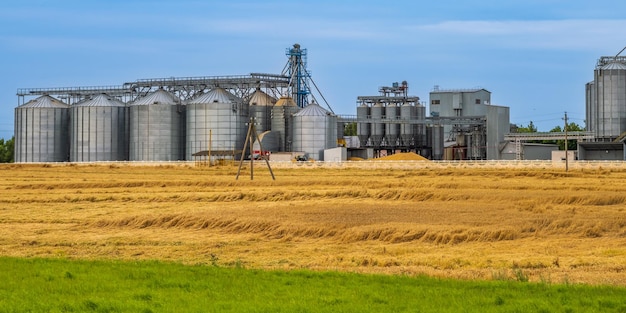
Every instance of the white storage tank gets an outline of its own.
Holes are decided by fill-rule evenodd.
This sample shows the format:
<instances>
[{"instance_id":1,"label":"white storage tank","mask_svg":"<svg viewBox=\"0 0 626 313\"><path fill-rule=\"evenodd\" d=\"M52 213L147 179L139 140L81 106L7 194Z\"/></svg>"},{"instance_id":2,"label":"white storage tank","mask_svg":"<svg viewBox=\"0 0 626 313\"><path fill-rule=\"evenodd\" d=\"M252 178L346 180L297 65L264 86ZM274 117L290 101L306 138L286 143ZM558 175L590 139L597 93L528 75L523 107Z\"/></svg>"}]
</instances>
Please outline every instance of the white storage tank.
<instances>
[{"instance_id":1,"label":"white storage tank","mask_svg":"<svg viewBox=\"0 0 626 313\"><path fill-rule=\"evenodd\" d=\"M309 159L319 160L323 160L323 150L337 147L337 119L336 115L332 114L315 103L311 103L293 116L293 151L300 151L306 153Z\"/></svg>"},{"instance_id":2,"label":"white storage tank","mask_svg":"<svg viewBox=\"0 0 626 313\"><path fill-rule=\"evenodd\" d=\"M385 125L382 121L384 112L383 104L378 102L374 104L371 108L371 118L373 121L371 125L371 141L374 146L379 146L384 144L383 139L384 134L385 130Z\"/></svg>"},{"instance_id":3,"label":"white storage tank","mask_svg":"<svg viewBox=\"0 0 626 313\"><path fill-rule=\"evenodd\" d=\"M129 159L132 161L175 161L184 159L184 134L183 123L185 115L184 107L178 97L162 89L158 89L142 98L138 99L129 105L130 124L129 139Z\"/></svg>"},{"instance_id":4,"label":"white storage tank","mask_svg":"<svg viewBox=\"0 0 626 313\"><path fill-rule=\"evenodd\" d=\"M15 110L15 162L58 162L69 161L69 118L70 114L68 105L48 95L44 95L19 106Z\"/></svg>"},{"instance_id":5,"label":"white storage tank","mask_svg":"<svg viewBox=\"0 0 626 313\"><path fill-rule=\"evenodd\" d=\"M357 133L361 146L366 146L370 137L371 133L371 123L365 121L370 119L370 107L365 103L363 103L357 107L357 120L360 120L357 124Z\"/></svg>"},{"instance_id":6,"label":"white storage tank","mask_svg":"<svg viewBox=\"0 0 626 313\"><path fill-rule=\"evenodd\" d=\"M399 138L399 132L400 124L396 123L398 116L398 106L394 103L389 103L385 108L385 119L388 121L385 124L385 128L386 142L391 146L395 146L400 145Z\"/></svg>"},{"instance_id":7,"label":"white storage tank","mask_svg":"<svg viewBox=\"0 0 626 313\"><path fill-rule=\"evenodd\" d=\"M186 151L185 156L187 160L193 160L193 154L202 151L221 151L226 152L231 151L242 150L247 129L248 115L247 104L241 99L222 88L217 87L187 102L186 109Z\"/></svg>"},{"instance_id":8,"label":"white storage tank","mask_svg":"<svg viewBox=\"0 0 626 313\"><path fill-rule=\"evenodd\" d=\"M70 132L71 136L70 143L70 161L75 162L118 161L128 160L128 136L127 127L128 123L127 114L127 108L124 103L105 94L101 94L88 99L84 100L72 106L71 111L70 122L71 128Z\"/></svg>"}]
</instances>

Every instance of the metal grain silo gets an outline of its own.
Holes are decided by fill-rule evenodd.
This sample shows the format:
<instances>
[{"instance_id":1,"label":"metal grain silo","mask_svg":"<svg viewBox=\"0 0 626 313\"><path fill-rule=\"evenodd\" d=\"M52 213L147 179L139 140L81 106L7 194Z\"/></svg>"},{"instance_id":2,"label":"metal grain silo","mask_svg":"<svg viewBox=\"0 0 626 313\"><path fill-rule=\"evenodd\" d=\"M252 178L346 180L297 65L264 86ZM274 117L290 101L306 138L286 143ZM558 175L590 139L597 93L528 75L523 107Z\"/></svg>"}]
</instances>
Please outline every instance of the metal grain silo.
<instances>
[{"instance_id":1,"label":"metal grain silo","mask_svg":"<svg viewBox=\"0 0 626 313\"><path fill-rule=\"evenodd\" d=\"M134 161L175 161L184 159L184 133L183 124L185 112L179 98L163 89L159 89L137 100L129 105L129 124L130 128L129 135L129 160Z\"/></svg>"},{"instance_id":2,"label":"metal grain silo","mask_svg":"<svg viewBox=\"0 0 626 313\"><path fill-rule=\"evenodd\" d=\"M293 116L299 109L292 97L281 97L271 109L271 131L279 133L279 148L281 152L288 151L292 151L292 120Z\"/></svg>"},{"instance_id":3,"label":"metal grain silo","mask_svg":"<svg viewBox=\"0 0 626 313\"><path fill-rule=\"evenodd\" d=\"M371 141L374 146L386 145L382 140L384 135L385 125L382 121L384 109L382 103L375 103L371 108L370 113L371 111L371 117L372 121L371 128Z\"/></svg>"},{"instance_id":4,"label":"metal grain silo","mask_svg":"<svg viewBox=\"0 0 626 313\"><path fill-rule=\"evenodd\" d=\"M61 162L69 160L69 135L68 131L70 114L68 105L52 97L45 95L19 106L15 110L15 162Z\"/></svg>"},{"instance_id":5,"label":"metal grain silo","mask_svg":"<svg viewBox=\"0 0 626 313\"><path fill-rule=\"evenodd\" d=\"M105 94L101 94L80 102L72 106L71 110L70 133L71 137L70 142L70 161L75 162L118 161L128 160L128 134L127 130L128 122L126 105L122 102L111 97Z\"/></svg>"},{"instance_id":6,"label":"metal grain silo","mask_svg":"<svg viewBox=\"0 0 626 313\"><path fill-rule=\"evenodd\" d=\"M226 154L242 149L247 129L248 114L247 105L245 105L243 100L223 89L218 87L211 90L188 102L186 106L186 160L193 160L193 154L202 151L221 151Z\"/></svg>"},{"instance_id":7,"label":"metal grain silo","mask_svg":"<svg viewBox=\"0 0 626 313\"><path fill-rule=\"evenodd\" d=\"M357 107L357 121L358 119L357 128L357 133L361 146L366 146L371 135L371 124L368 120L370 119L370 107L365 103L363 103Z\"/></svg>"},{"instance_id":8,"label":"metal grain silo","mask_svg":"<svg viewBox=\"0 0 626 313\"><path fill-rule=\"evenodd\" d=\"M307 154L310 159L319 160L323 160L323 151L326 149L337 147L337 119L336 115L332 114L315 103L312 103L293 115L293 151L303 152Z\"/></svg>"},{"instance_id":9,"label":"metal grain silo","mask_svg":"<svg viewBox=\"0 0 626 313\"><path fill-rule=\"evenodd\" d=\"M271 129L271 111L273 107L277 100L259 89L257 89L251 96L248 102L249 104L250 116L255 118L257 132L260 133Z\"/></svg>"},{"instance_id":10,"label":"metal grain silo","mask_svg":"<svg viewBox=\"0 0 626 313\"><path fill-rule=\"evenodd\" d=\"M427 128L428 142L431 148L431 159L436 160L442 160L444 151L444 129L442 125L432 125Z\"/></svg>"},{"instance_id":11,"label":"metal grain silo","mask_svg":"<svg viewBox=\"0 0 626 313\"><path fill-rule=\"evenodd\" d=\"M626 65L621 57L620 58L610 59L604 64L596 68L594 73L595 79L595 84L596 109L593 113L595 120L588 123L596 128L592 129L600 140L607 141L612 140L620 136L626 129Z\"/></svg>"},{"instance_id":12,"label":"metal grain silo","mask_svg":"<svg viewBox=\"0 0 626 313\"><path fill-rule=\"evenodd\" d=\"M400 108L400 119L402 120L402 124L400 124L400 137L403 145L408 146L414 146L416 141L414 135L415 137L415 131L416 125L409 122L416 119L417 119L417 111L415 106L408 102L403 104Z\"/></svg>"},{"instance_id":13,"label":"metal grain silo","mask_svg":"<svg viewBox=\"0 0 626 313\"><path fill-rule=\"evenodd\" d=\"M399 130L400 124L396 123L398 116L398 106L394 103L389 103L385 108L385 118L387 122L385 124L385 130L386 142L391 146L395 146L400 145L399 139L398 134L399 136Z\"/></svg>"}]
</instances>

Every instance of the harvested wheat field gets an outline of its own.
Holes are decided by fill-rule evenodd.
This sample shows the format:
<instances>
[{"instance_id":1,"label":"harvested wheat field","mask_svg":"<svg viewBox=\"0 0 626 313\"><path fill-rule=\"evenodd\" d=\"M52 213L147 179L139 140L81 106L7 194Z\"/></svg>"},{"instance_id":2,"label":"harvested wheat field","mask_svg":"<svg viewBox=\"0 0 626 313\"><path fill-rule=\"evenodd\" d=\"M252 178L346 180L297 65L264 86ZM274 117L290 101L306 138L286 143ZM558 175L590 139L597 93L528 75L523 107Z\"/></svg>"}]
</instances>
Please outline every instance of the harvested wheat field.
<instances>
[{"instance_id":1,"label":"harvested wheat field","mask_svg":"<svg viewBox=\"0 0 626 313\"><path fill-rule=\"evenodd\" d=\"M130 165L14 165L0 166L3 179L0 183L0 256L136 260L155 259L187 263L269 269L309 269L391 274L424 275L465 279L527 279L539 282L626 285L626 171L618 169L564 171L559 169L433 169L283 168L275 169L275 182L264 166L254 166L254 180L250 179L248 167L236 181L237 167L196 167L189 165L134 166Z\"/></svg>"}]
</instances>

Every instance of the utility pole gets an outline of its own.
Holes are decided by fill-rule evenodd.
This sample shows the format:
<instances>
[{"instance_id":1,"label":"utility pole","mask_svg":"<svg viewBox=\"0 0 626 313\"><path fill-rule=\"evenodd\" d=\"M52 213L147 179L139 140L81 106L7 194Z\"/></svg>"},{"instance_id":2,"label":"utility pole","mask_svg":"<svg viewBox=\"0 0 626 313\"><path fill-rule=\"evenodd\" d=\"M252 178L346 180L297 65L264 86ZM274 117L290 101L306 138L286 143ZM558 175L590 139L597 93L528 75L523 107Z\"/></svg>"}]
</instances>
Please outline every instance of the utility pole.
<instances>
[{"instance_id":1,"label":"utility pole","mask_svg":"<svg viewBox=\"0 0 626 313\"><path fill-rule=\"evenodd\" d=\"M566 170L566 173L569 168L569 164L567 154L567 110L565 113L565 117L562 119L565 120L565 129L564 127L565 135L565 172Z\"/></svg>"}]
</instances>

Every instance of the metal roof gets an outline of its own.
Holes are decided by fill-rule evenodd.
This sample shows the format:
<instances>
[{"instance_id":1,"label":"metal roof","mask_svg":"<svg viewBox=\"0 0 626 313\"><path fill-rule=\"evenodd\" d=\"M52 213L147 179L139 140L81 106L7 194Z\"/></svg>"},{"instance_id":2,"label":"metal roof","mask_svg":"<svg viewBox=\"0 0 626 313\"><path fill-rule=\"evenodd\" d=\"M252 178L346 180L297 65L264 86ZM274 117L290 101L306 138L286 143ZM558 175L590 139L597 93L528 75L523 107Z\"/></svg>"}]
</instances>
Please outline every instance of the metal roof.
<instances>
[{"instance_id":1,"label":"metal roof","mask_svg":"<svg viewBox=\"0 0 626 313\"><path fill-rule=\"evenodd\" d=\"M87 107L85 106L102 107L122 107L126 105L122 102L105 94L100 94L91 98L78 103L73 106L80 106Z\"/></svg>"},{"instance_id":2,"label":"metal roof","mask_svg":"<svg viewBox=\"0 0 626 313\"><path fill-rule=\"evenodd\" d=\"M18 107L23 108L68 108L70 106L57 99L47 95L44 95L23 104Z\"/></svg>"},{"instance_id":3,"label":"metal roof","mask_svg":"<svg viewBox=\"0 0 626 313\"><path fill-rule=\"evenodd\" d=\"M601 67L602 70L626 70L626 64L618 62L611 62Z\"/></svg>"},{"instance_id":4,"label":"metal roof","mask_svg":"<svg viewBox=\"0 0 626 313\"><path fill-rule=\"evenodd\" d=\"M295 116L327 116L331 115L331 113L320 106L316 103L312 103L302 109L298 112L293 115Z\"/></svg>"},{"instance_id":5,"label":"metal roof","mask_svg":"<svg viewBox=\"0 0 626 313\"><path fill-rule=\"evenodd\" d=\"M154 104L173 105L179 104L180 100L174 95L162 89L159 89L139 99L138 99L129 105L150 105Z\"/></svg>"},{"instance_id":6,"label":"metal roof","mask_svg":"<svg viewBox=\"0 0 626 313\"><path fill-rule=\"evenodd\" d=\"M296 106L296 104L292 97L281 97L275 104L275 106Z\"/></svg>"},{"instance_id":7,"label":"metal roof","mask_svg":"<svg viewBox=\"0 0 626 313\"><path fill-rule=\"evenodd\" d=\"M266 93L258 89L251 95L249 102L250 105L265 106L270 106L274 105L277 101L276 99L270 96Z\"/></svg>"},{"instance_id":8,"label":"metal roof","mask_svg":"<svg viewBox=\"0 0 626 313\"><path fill-rule=\"evenodd\" d=\"M213 103L225 103L242 102L242 99L241 99L222 88L218 87L213 89L208 92L201 95L196 98L189 101L188 104Z\"/></svg>"}]
</instances>

